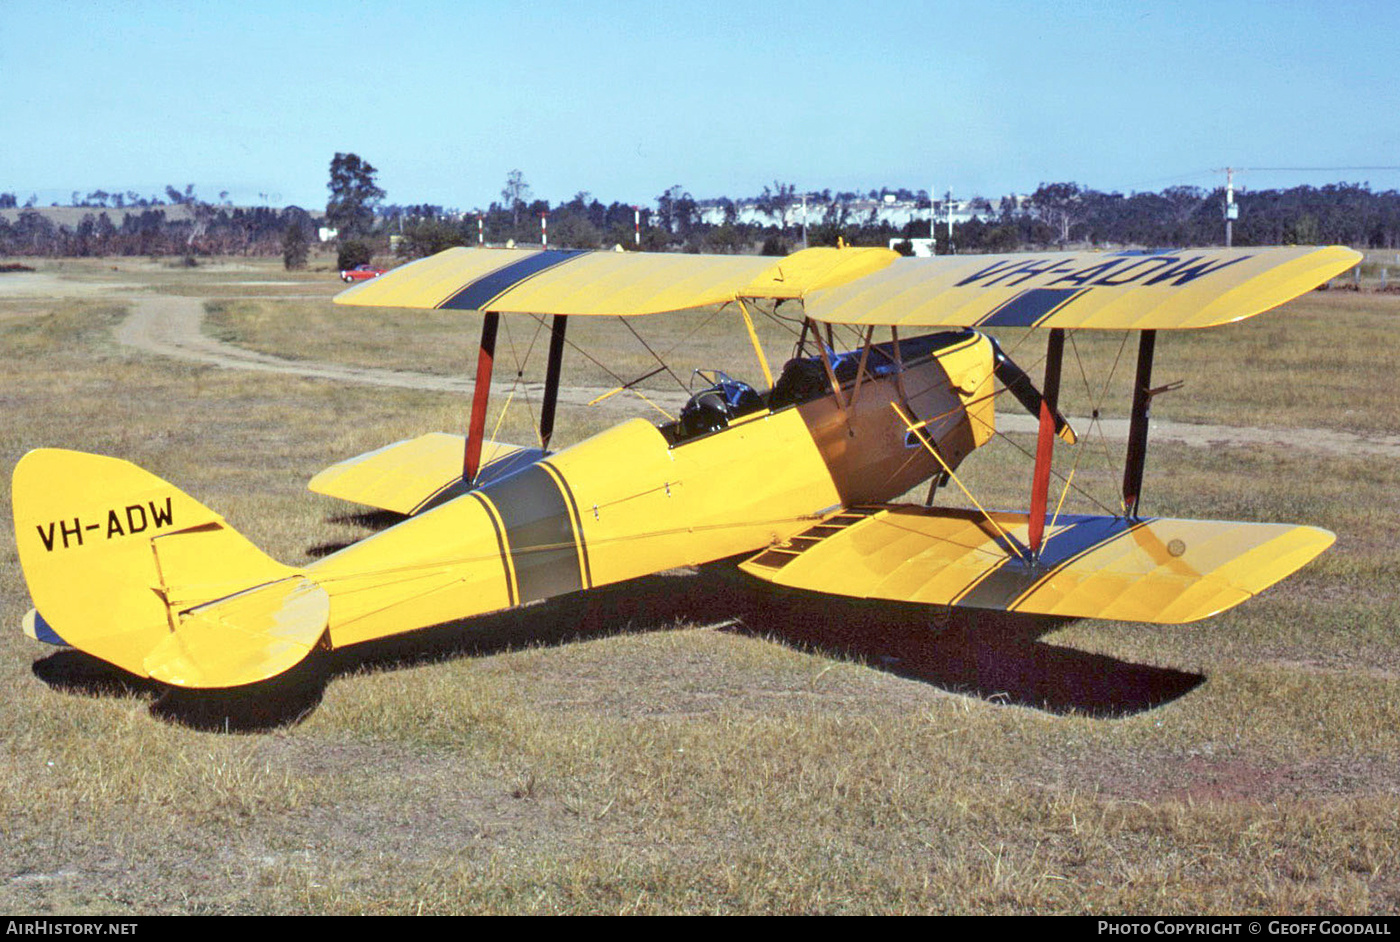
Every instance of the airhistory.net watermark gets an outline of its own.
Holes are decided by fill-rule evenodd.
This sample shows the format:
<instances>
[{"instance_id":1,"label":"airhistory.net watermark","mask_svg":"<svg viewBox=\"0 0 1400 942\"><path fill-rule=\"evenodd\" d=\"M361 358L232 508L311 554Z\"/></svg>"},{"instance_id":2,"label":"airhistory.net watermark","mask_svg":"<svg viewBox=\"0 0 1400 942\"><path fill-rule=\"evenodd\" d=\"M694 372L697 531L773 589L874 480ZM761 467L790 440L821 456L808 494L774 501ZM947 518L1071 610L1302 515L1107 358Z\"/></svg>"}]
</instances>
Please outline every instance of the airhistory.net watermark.
<instances>
[{"instance_id":1,"label":"airhistory.net watermark","mask_svg":"<svg viewBox=\"0 0 1400 942\"><path fill-rule=\"evenodd\" d=\"M132 922L72 921L40 919L12 920L5 922L5 934L27 936L39 935L90 936L132 935L136 933L137 923Z\"/></svg>"}]
</instances>

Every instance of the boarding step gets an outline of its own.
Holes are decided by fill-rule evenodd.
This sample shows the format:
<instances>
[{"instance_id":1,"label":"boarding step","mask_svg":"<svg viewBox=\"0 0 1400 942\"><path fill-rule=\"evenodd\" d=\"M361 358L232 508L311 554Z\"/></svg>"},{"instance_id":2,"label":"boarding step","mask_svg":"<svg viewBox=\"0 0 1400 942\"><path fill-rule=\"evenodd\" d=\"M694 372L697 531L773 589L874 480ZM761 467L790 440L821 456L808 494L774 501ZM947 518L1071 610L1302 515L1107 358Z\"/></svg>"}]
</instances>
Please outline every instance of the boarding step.
<instances>
[{"instance_id":1,"label":"boarding step","mask_svg":"<svg viewBox=\"0 0 1400 942\"><path fill-rule=\"evenodd\" d=\"M752 564L775 570L780 569L803 553L824 540L885 509L883 506L853 506L829 515L809 529L790 538L786 542L771 547L751 560Z\"/></svg>"}]
</instances>

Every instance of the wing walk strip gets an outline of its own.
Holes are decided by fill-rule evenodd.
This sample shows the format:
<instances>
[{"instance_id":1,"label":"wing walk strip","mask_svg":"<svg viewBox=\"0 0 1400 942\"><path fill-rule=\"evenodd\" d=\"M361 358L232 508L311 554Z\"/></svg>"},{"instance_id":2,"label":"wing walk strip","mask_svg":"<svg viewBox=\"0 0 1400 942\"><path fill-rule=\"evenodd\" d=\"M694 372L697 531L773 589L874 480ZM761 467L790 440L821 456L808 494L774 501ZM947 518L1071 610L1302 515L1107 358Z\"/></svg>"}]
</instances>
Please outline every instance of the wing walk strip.
<instances>
[{"instance_id":1,"label":"wing walk strip","mask_svg":"<svg viewBox=\"0 0 1400 942\"><path fill-rule=\"evenodd\" d=\"M461 310L487 310L489 305L507 292L539 274L565 263L581 255L589 254L587 250L552 250L544 250L507 265L470 282L436 306L440 309Z\"/></svg>"},{"instance_id":2,"label":"wing walk strip","mask_svg":"<svg viewBox=\"0 0 1400 942\"><path fill-rule=\"evenodd\" d=\"M886 509L884 505L869 506L853 506L832 515L811 528L789 539L786 543L772 546L753 559L754 564L777 570L781 568L826 538L834 535Z\"/></svg>"}]
</instances>

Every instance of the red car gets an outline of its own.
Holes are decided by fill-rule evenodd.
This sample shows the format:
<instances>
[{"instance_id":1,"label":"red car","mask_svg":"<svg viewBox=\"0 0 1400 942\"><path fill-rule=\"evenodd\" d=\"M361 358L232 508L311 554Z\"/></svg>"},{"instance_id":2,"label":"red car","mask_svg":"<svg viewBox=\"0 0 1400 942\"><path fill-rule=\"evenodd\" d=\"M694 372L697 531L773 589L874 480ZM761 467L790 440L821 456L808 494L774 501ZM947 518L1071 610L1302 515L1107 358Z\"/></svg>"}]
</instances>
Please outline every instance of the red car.
<instances>
[{"instance_id":1,"label":"red car","mask_svg":"<svg viewBox=\"0 0 1400 942\"><path fill-rule=\"evenodd\" d=\"M348 270L342 270L340 274L341 280L347 283L369 280L384 274L387 270L366 264L362 264Z\"/></svg>"}]
</instances>

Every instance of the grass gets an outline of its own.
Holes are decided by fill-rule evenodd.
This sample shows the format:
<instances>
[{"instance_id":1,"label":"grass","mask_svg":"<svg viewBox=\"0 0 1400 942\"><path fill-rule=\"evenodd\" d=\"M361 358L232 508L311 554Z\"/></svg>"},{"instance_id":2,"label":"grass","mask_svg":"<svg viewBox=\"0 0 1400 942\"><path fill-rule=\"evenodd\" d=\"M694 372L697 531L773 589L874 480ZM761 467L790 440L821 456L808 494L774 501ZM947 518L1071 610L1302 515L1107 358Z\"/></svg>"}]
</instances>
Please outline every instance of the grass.
<instances>
[{"instance_id":1,"label":"grass","mask_svg":"<svg viewBox=\"0 0 1400 942\"><path fill-rule=\"evenodd\" d=\"M1220 618L1185 627L1001 619L767 592L717 568L662 576L331 657L321 672L258 692L269 721L225 732L221 718L241 701L166 692L32 643L13 628L29 605L10 533L9 501L0 502L0 690L0 909L28 913L810 912L1393 913L1400 905L1399 664L1400 472L1391 461L1267 448L1201 448L1153 443L1144 494L1150 513L1318 523L1339 533L1337 545L1302 573ZM0 321L5 367L0 463L42 444L79 448L133 459L202 499L274 556L294 564L368 531L344 506L305 492L304 481L331 461L425 430L461 427L461 396L352 386L195 366L117 348L110 335L131 288L66 299L34 302ZM1312 295L1286 312L1288 332L1210 347L1175 335L1161 349L1163 382L1181 373L1253 390L1240 422L1285 424L1267 405L1275 370L1320 386L1298 391L1303 426L1394 431L1395 388L1377 354L1392 298L1342 292ZM274 334L303 356L453 371L456 323L386 315L387 351L361 339L375 325L318 301L248 300L221 268L111 273L145 289L227 299L217 320L255 346ZM1002 441L962 467L972 489L998 507L1024 505L1029 462ZM1075 478L1093 493L1113 493L1118 453L1086 456ZM561 439L571 441L597 421L585 409L561 414ZM94 285L109 276L84 268L61 276ZM1103 344L1079 350L1098 367L1113 353ZM246 281L278 280L281 271L252 268ZM522 417L509 419L504 436L529 434ZM1191 384L1166 403L1203 397Z\"/></svg>"},{"instance_id":2,"label":"grass","mask_svg":"<svg viewBox=\"0 0 1400 942\"><path fill-rule=\"evenodd\" d=\"M1185 382L1183 388L1154 401L1154 417L1189 422L1267 427L1337 429L1363 433L1400 434L1400 378L1387 357L1400 317L1400 295L1365 292L1312 292L1274 312L1214 330L1168 332L1159 337L1153 383ZM361 366L377 366L455 376L472 376L479 330L478 315L435 311L371 309L337 306L325 298L296 302L241 298L210 303L209 329L218 337L259 351ZM692 366L719 367L761 386L762 377L736 311L728 309L712 317L714 308L629 321L657 352L671 351L682 381ZM1123 333L1076 331L1065 355L1061 401L1068 414L1088 416L1096 407L1105 418L1126 418L1130 409L1137 339ZM616 318L573 318L569 336L581 349L601 358L619 376L632 380L658 365ZM542 379L547 334L527 318L506 318L498 343L498 370L509 372L527 361L526 377ZM790 354L795 340L790 323L755 314L761 341L775 373ZM998 335L1004 346L1033 377L1042 373L1043 335L1007 329ZM615 380L574 349L567 356L570 382L611 388ZM643 388L678 389L675 380L663 374L641 384ZM858 349L859 339L851 329L840 330L840 347Z\"/></svg>"},{"instance_id":3,"label":"grass","mask_svg":"<svg viewBox=\"0 0 1400 942\"><path fill-rule=\"evenodd\" d=\"M474 376L481 319L475 313L338 306L326 299L289 303L246 298L210 302L206 329L220 339L263 352L296 351L296 357L352 365L406 370L453 377ZM638 388L677 391L690 382L692 368L719 368L763 387L762 372L735 308L714 308L634 319L579 317L570 319L566 357L567 383L609 389L657 370L659 362L632 334L632 330L675 370L642 379ZM497 341L496 380L509 379L518 371L532 382L542 382L549 339L548 319L511 317L502 319ZM791 353L797 336L786 309L779 309L780 319L755 313L755 328L775 376Z\"/></svg>"}]
</instances>

